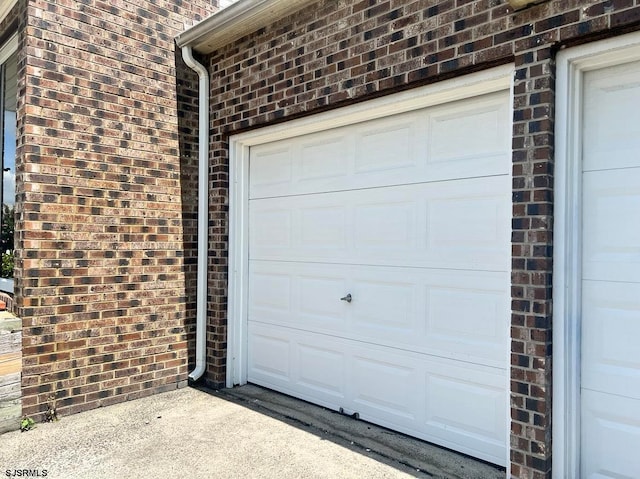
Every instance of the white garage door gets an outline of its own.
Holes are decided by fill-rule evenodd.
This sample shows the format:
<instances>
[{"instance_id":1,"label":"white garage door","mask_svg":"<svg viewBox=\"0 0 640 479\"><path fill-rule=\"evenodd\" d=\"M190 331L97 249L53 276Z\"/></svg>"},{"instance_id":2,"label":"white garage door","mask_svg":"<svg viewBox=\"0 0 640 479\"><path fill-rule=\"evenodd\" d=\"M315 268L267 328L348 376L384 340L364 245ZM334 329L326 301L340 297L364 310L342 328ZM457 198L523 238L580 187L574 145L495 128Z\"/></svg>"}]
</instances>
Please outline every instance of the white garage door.
<instances>
[{"instance_id":1,"label":"white garage door","mask_svg":"<svg viewBox=\"0 0 640 479\"><path fill-rule=\"evenodd\" d=\"M508 329L510 310L510 257L511 179L509 95L505 91L257 146L250 149L249 189L248 380L377 423L502 465L506 463L508 391Z\"/></svg>"},{"instance_id":2,"label":"white garage door","mask_svg":"<svg viewBox=\"0 0 640 479\"><path fill-rule=\"evenodd\" d=\"M582 342L581 381L582 413L582 478L640 478L640 352L638 345L640 328L640 61L617 66L585 73L584 103L583 166Z\"/></svg>"}]
</instances>

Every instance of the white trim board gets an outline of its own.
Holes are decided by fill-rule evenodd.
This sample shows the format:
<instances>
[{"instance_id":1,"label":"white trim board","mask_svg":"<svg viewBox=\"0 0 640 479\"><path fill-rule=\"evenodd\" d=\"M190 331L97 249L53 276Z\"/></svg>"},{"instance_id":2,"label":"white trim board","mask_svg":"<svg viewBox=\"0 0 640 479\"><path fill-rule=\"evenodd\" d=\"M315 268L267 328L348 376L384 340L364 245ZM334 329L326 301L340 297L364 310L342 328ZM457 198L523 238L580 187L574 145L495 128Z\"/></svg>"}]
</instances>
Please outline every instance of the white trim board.
<instances>
[{"instance_id":1,"label":"white trim board","mask_svg":"<svg viewBox=\"0 0 640 479\"><path fill-rule=\"evenodd\" d=\"M226 2L226 6L182 33L175 38L179 47L192 46L195 51L204 54L210 53L236 40L249 33L254 32L310 4L311 0L234 0Z\"/></svg>"},{"instance_id":2,"label":"white trim board","mask_svg":"<svg viewBox=\"0 0 640 479\"><path fill-rule=\"evenodd\" d=\"M4 0L3 4L1 5L0 6L0 22L2 22L17 3L18 0Z\"/></svg>"},{"instance_id":3,"label":"white trim board","mask_svg":"<svg viewBox=\"0 0 640 479\"><path fill-rule=\"evenodd\" d=\"M0 64L5 63L9 57L15 53L18 49L18 37L17 33L10 37L10 39L0 46Z\"/></svg>"},{"instance_id":4,"label":"white trim board","mask_svg":"<svg viewBox=\"0 0 640 479\"><path fill-rule=\"evenodd\" d=\"M553 421L552 425L553 443L553 479L580 477L580 340L581 294L580 288L581 268L581 156L581 132L583 76L585 72L640 59L640 32L561 51L557 57L555 178L554 193L554 254L553 291L554 305L553 312Z\"/></svg>"},{"instance_id":5,"label":"white trim board","mask_svg":"<svg viewBox=\"0 0 640 479\"><path fill-rule=\"evenodd\" d=\"M18 50L18 34L14 33L4 44L0 45L0 67ZM13 278L0 278L0 291L7 292L13 294L14 290L15 282Z\"/></svg>"},{"instance_id":6,"label":"white trim board","mask_svg":"<svg viewBox=\"0 0 640 479\"><path fill-rule=\"evenodd\" d=\"M229 206L230 210L229 249L228 338L226 386L231 387L247 383L247 288L246 279L248 275L248 184L250 147L257 145L379 118L494 92L507 90L512 92L514 66L509 64L501 67L422 87L299 119L231 136L230 141L230 177ZM509 375L506 376L506 390L509 391ZM509 461L507 443L507 456L505 460L508 469ZM505 421L511 420L506 416Z\"/></svg>"}]
</instances>

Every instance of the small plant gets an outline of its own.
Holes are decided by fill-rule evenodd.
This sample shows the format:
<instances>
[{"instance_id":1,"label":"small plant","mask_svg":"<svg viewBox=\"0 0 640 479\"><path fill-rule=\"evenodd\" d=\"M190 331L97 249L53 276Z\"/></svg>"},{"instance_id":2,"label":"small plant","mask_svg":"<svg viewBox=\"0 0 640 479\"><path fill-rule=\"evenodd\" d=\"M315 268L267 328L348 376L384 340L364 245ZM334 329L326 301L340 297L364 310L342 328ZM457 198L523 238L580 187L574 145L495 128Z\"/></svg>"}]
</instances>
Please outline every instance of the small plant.
<instances>
[{"instance_id":1,"label":"small plant","mask_svg":"<svg viewBox=\"0 0 640 479\"><path fill-rule=\"evenodd\" d=\"M14 252L11 250L7 250L1 254L0 265L0 277L5 278L12 278L14 269Z\"/></svg>"},{"instance_id":2,"label":"small plant","mask_svg":"<svg viewBox=\"0 0 640 479\"><path fill-rule=\"evenodd\" d=\"M23 417L20 423L20 428L21 432L29 431L30 430L36 427L35 421L32 418L24 416L26 417Z\"/></svg>"},{"instance_id":3,"label":"small plant","mask_svg":"<svg viewBox=\"0 0 640 479\"><path fill-rule=\"evenodd\" d=\"M4 204L1 211L0 239L0 249L3 251L14 251L15 211L15 207Z\"/></svg>"}]
</instances>

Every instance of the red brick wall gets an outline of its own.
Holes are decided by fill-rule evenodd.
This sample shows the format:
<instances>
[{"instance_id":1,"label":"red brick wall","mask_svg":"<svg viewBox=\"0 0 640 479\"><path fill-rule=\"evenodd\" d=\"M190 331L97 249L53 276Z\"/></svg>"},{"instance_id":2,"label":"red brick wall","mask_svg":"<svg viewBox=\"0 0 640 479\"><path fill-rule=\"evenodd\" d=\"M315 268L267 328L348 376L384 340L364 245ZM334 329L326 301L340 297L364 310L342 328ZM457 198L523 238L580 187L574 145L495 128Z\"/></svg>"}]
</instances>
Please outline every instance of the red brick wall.
<instances>
[{"instance_id":1,"label":"red brick wall","mask_svg":"<svg viewBox=\"0 0 640 479\"><path fill-rule=\"evenodd\" d=\"M188 104L194 75L181 64L177 75L174 36L216 9L214 0L155 0L117 1L23 0L22 57L24 64L21 80L17 192L18 198L16 232L16 306L23 323L23 414L39 417L53 395L61 415L163 391L185 383L191 352L188 347L194 316L189 259L193 233L192 185L183 171L192 168L192 137L179 129L189 118L178 116L178 101Z\"/></svg>"},{"instance_id":2,"label":"red brick wall","mask_svg":"<svg viewBox=\"0 0 640 479\"><path fill-rule=\"evenodd\" d=\"M210 320L208 381L215 386L224 384L225 345L228 134L306 115L505 63L515 63L515 85L513 139L512 325L511 392L511 459L513 476L521 478L550 478L551 460L551 312L553 160L554 53L560 46L585 42L640 29L640 0L554 0L514 13L504 0L381 1L367 0L321 1L211 54L207 62L212 75L212 125L210 169L214 183L210 221L212 242L209 301Z\"/></svg>"}]
</instances>

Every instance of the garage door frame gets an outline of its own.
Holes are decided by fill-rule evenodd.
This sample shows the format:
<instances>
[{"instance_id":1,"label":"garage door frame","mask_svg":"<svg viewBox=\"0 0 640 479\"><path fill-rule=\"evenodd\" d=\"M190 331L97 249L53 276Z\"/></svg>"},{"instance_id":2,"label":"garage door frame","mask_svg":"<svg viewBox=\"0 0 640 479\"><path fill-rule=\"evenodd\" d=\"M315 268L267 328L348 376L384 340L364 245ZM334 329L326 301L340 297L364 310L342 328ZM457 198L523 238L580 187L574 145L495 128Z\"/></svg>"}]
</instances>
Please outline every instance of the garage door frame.
<instances>
[{"instance_id":1,"label":"garage door frame","mask_svg":"<svg viewBox=\"0 0 640 479\"><path fill-rule=\"evenodd\" d=\"M633 33L559 52L557 59L555 155L554 217L553 326L553 421L552 426L553 448L553 478L579 477L580 467L580 384L581 330L580 326L581 308L581 265L582 207L580 199L582 194L582 171L581 148L583 76L586 71L617 65L635 59L640 59L640 33Z\"/></svg>"},{"instance_id":2,"label":"garage door frame","mask_svg":"<svg viewBox=\"0 0 640 479\"><path fill-rule=\"evenodd\" d=\"M230 177L229 206L229 262L228 321L226 387L245 384L247 380L247 353L248 257L248 240L249 206L248 201L249 153L252 146L285 139L374 119L495 92L509 90L512 94L513 86L514 67L510 64L484 71L356 104L231 136L229 140ZM509 350L507 346L505 364L509 364ZM506 379L506 391L510 391L508 373ZM507 439L507 457L505 462L509 465ZM507 425L510 418L507 410Z\"/></svg>"}]
</instances>

